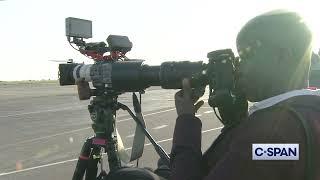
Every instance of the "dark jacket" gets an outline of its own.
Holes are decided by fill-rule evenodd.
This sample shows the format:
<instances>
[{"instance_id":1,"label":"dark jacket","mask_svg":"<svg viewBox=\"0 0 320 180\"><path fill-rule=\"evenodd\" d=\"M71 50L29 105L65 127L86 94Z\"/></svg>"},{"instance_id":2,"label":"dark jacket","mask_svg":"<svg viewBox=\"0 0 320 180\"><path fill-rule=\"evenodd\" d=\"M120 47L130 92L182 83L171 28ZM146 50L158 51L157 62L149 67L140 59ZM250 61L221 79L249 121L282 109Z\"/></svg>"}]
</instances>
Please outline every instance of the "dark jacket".
<instances>
[{"instance_id":1,"label":"dark jacket","mask_svg":"<svg viewBox=\"0 0 320 180\"><path fill-rule=\"evenodd\" d=\"M196 117L192 115L182 115L177 118L176 125L174 132L171 164L172 175L170 180L198 180L202 179L207 180L238 180L242 179L247 180L305 180L314 172L312 179L320 179L320 96L302 94L302 95L285 98L269 106L263 106L257 109L245 120L239 125L222 133L203 156L201 152L201 121ZM252 143L286 143L299 144L299 160L280 160L258 161L252 160Z\"/></svg>"}]
</instances>

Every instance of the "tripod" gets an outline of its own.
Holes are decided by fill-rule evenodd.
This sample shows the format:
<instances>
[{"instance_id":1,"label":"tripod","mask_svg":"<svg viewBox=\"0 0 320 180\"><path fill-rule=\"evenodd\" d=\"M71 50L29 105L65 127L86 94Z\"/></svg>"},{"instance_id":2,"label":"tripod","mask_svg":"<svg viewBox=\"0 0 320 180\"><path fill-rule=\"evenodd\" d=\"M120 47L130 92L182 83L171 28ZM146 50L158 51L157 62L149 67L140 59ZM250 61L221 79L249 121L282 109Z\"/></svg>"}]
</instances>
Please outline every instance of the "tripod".
<instances>
[{"instance_id":1,"label":"tripod","mask_svg":"<svg viewBox=\"0 0 320 180\"><path fill-rule=\"evenodd\" d=\"M127 106L123 104L118 102L117 99L119 94L110 91L110 92L99 93L100 95L94 97L88 106L88 108L92 122L92 129L94 130L95 136L88 138L85 142L82 148L74 173L72 180L82 180L85 174L85 180L92 180L97 178L98 166L99 162L101 166L101 171L98 178L102 179L102 177L107 175L107 173L103 168L103 153L105 152L108 157L109 173L117 170L122 168L121 161L118 152L116 129L115 130L116 120L116 111L120 109L126 110L131 116L138 126L140 126L143 132L153 145L156 151L163 160L169 165L169 157L163 149L155 141L149 133L145 128L141 121L133 113ZM133 93L133 103L135 108L136 113L141 113L141 106L138 101L137 96Z\"/></svg>"}]
</instances>

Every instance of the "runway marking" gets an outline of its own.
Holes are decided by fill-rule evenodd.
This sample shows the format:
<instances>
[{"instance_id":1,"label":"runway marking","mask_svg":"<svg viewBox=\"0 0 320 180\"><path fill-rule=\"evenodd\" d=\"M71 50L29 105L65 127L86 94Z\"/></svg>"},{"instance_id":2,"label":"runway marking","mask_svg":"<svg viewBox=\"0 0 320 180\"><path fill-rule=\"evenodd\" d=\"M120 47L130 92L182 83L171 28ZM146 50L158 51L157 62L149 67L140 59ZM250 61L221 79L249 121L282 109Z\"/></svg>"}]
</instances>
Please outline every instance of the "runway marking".
<instances>
[{"instance_id":1,"label":"runway marking","mask_svg":"<svg viewBox=\"0 0 320 180\"><path fill-rule=\"evenodd\" d=\"M169 125L162 125L152 128L153 130L157 130L167 127Z\"/></svg>"},{"instance_id":2,"label":"runway marking","mask_svg":"<svg viewBox=\"0 0 320 180\"><path fill-rule=\"evenodd\" d=\"M88 129L91 129L91 127L85 127L87 128L83 128L69 131L64 132L51 135L41 137L27 140L21 141L16 143L8 144L7 144L0 146L0 149L7 147L16 145L20 144L33 142L36 141L50 138L58 136L67 134L76 132Z\"/></svg>"},{"instance_id":3,"label":"runway marking","mask_svg":"<svg viewBox=\"0 0 320 180\"><path fill-rule=\"evenodd\" d=\"M213 131L218 130L223 128L223 126L220 127L211 129L202 131L202 133L205 133ZM157 143L160 143L170 141L173 139L171 138L167 139L165 139L163 140L157 141ZM146 146L153 145L151 143L147 143L147 144L144 145ZM130 150L133 148L131 147L127 148L124 150Z\"/></svg>"},{"instance_id":4,"label":"runway marking","mask_svg":"<svg viewBox=\"0 0 320 180\"><path fill-rule=\"evenodd\" d=\"M144 115L142 116L145 117L150 116L156 114L167 112L174 110L176 109L174 108L170 109L157 112ZM132 120L131 116L130 118L125 119L117 121L118 122L122 122Z\"/></svg>"},{"instance_id":5,"label":"runway marking","mask_svg":"<svg viewBox=\"0 0 320 180\"><path fill-rule=\"evenodd\" d=\"M150 99L153 101L164 101L162 100L167 101L174 101L174 99Z\"/></svg>"},{"instance_id":6,"label":"runway marking","mask_svg":"<svg viewBox=\"0 0 320 180\"><path fill-rule=\"evenodd\" d=\"M210 110L208 111L203 112L206 114L214 112L213 110Z\"/></svg>"},{"instance_id":7,"label":"runway marking","mask_svg":"<svg viewBox=\"0 0 320 180\"><path fill-rule=\"evenodd\" d=\"M131 135L126 136L126 138L130 138L134 137L134 134L129 134Z\"/></svg>"},{"instance_id":8,"label":"runway marking","mask_svg":"<svg viewBox=\"0 0 320 180\"><path fill-rule=\"evenodd\" d=\"M82 109L80 108L85 107L88 105L84 105L82 106L72 107L68 107L57 109L44 110L40 111L27 112L23 113L13 114L8 115L0 116L0 118L12 117L26 115L32 114L36 114L46 112L55 112L64 110L77 109ZM210 107L200 107L203 108L212 108Z\"/></svg>"},{"instance_id":9,"label":"runway marking","mask_svg":"<svg viewBox=\"0 0 320 180\"><path fill-rule=\"evenodd\" d=\"M11 175L9 174L14 174L27 171L38 169L40 168L52 166L62 164L69 162L72 162L78 160L76 159L69 159L71 160L59 161L61 162L52 163L44 165L38 166L33 167L24 169L23 170L19 170L3 173L1 173L0 176Z\"/></svg>"},{"instance_id":10,"label":"runway marking","mask_svg":"<svg viewBox=\"0 0 320 180\"><path fill-rule=\"evenodd\" d=\"M55 112L64 110L77 109L81 109L82 107L86 107L84 106L71 106L73 107L68 107L56 109L43 110L39 111L28 112L16 114L7 115L3 116L0 116L0 118L12 117L26 115L32 114L36 114L46 112Z\"/></svg>"},{"instance_id":11,"label":"runway marking","mask_svg":"<svg viewBox=\"0 0 320 180\"><path fill-rule=\"evenodd\" d=\"M212 107L208 106L204 106L206 107L202 107L199 109L204 108L208 108L212 109Z\"/></svg>"},{"instance_id":12,"label":"runway marking","mask_svg":"<svg viewBox=\"0 0 320 180\"><path fill-rule=\"evenodd\" d=\"M213 131L218 130L223 128L223 126L221 126L219 127L207 130L202 131L202 133L210 132Z\"/></svg>"},{"instance_id":13,"label":"runway marking","mask_svg":"<svg viewBox=\"0 0 320 180\"><path fill-rule=\"evenodd\" d=\"M35 114L47 112L56 112L64 110L71 110L82 109L82 107L87 107L87 105L82 105L84 106L78 106L68 107L57 109L44 110L31 112L27 112L18 114L14 114L2 116L0 116L0 118L14 117L19 116L33 114ZM127 115L120 115L122 116L117 116L118 118L120 117L129 116Z\"/></svg>"},{"instance_id":14,"label":"runway marking","mask_svg":"<svg viewBox=\"0 0 320 180\"><path fill-rule=\"evenodd\" d=\"M19 173L27 171L29 171L41 168L57 165L61 164L65 164L65 163L77 161L77 157L76 159L72 159L58 162L52 163L47 164L33 167L20 170L13 171L9 172L0 173L0 177L3 176ZM210 129L202 131L202 133L205 133L221 129L224 127L218 127L216 128ZM157 141L157 143L160 143L170 141L173 139L171 138L167 139L165 139L163 140ZM151 144L152 143L149 143L145 144L145 146L150 146ZM127 148L124 150L130 150L133 148L131 147Z\"/></svg>"},{"instance_id":15,"label":"runway marking","mask_svg":"<svg viewBox=\"0 0 320 180\"><path fill-rule=\"evenodd\" d=\"M201 117L203 115L199 114L194 115L197 117Z\"/></svg>"},{"instance_id":16,"label":"runway marking","mask_svg":"<svg viewBox=\"0 0 320 180\"><path fill-rule=\"evenodd\" d=\"M75 130L67 131L60 133L55 134L41 137L27 140L21 141L16 143L1 145L0 148L1 149L12 146L20 144L33 142L36 141L50 138L58 136L72 133L89 129L91 129L91 127L87 127L85 128L77 129ZM176 109L174 108L166 110L165 110L152 113L144 115L144 117L145 117L149 116L166 112L171 111ZM132 118L129 118L125 119L117 121L118 122L123 122L127 121L132 120Z\"/></svg>"}]
</instances>

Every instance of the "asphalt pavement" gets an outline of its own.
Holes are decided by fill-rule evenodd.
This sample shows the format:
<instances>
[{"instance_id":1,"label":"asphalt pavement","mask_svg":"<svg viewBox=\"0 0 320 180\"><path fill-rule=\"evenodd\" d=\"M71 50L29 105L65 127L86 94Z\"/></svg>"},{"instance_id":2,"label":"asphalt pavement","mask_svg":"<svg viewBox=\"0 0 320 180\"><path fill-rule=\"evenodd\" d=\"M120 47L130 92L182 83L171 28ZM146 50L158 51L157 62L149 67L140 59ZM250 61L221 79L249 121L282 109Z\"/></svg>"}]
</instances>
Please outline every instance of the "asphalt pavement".
<instances>
[{"instance_id":1,"label":"asphalt pavement","mask_svg":"<svg viewBox=\"0 0 320 180\"><path fill-rule=\"evenodd\" d=\"M51 180L58 179L63 180L71 179L82 144L86 138L93 135L91 127L91 122L87 108L89 100L82 101L78 100L76 86L66 86L60 87L56 82L46 82L44 83L34 83L0 84L0 180L32 180ZM172 145L172 137L175 120L177 116L174 107L174 93L178 90L164 90L154 87L146 90L145 94L142 95L142 109L148 130L155 140L169 153ZM203 151L207 149L220 132L222 125L217 119L214 114L212 108L205 104L196 115L203 121L202 131L203 135L202 141ZM133 135L135 128L135 123L125 111L119 110L117 114L117 127L124 142L126 148L129 153L132 145ZM146 141L143 157L139 161L139 166L155 168L158 156L148 141ZM119 96L118 101L123 103L132 108L131 92ZM202 99L208 99L207 92Z\"/></svg>"}]
</instances>

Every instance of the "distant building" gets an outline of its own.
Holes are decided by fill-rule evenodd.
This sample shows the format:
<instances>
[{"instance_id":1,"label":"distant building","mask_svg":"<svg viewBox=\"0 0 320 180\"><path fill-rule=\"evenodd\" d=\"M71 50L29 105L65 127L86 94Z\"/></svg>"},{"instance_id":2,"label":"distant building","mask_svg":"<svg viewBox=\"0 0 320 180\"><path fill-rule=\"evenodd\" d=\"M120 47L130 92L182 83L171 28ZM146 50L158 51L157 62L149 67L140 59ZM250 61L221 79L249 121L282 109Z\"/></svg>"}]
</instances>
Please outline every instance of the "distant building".
<instances>
[{"instance_id":1,"label":"distant building","mask_svg":"<svg viewBox=\"0 0 320 180\"><path fill-rule=\"evenodd\" d=\"M320 58L318 54L314 53L312 54L311 63L309 79L309 86L312 87L316 87L320 88Z\"/></svg>"}]
</instances>

